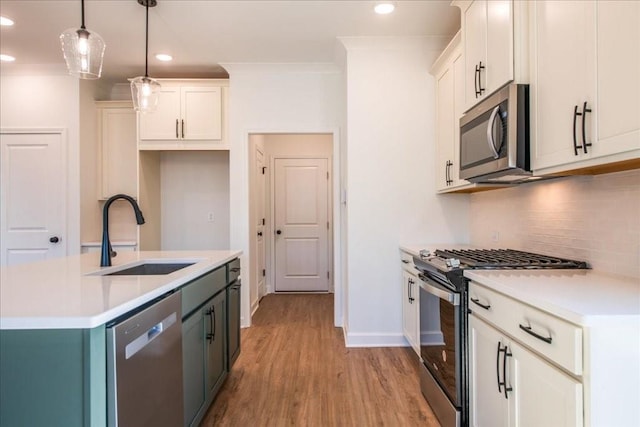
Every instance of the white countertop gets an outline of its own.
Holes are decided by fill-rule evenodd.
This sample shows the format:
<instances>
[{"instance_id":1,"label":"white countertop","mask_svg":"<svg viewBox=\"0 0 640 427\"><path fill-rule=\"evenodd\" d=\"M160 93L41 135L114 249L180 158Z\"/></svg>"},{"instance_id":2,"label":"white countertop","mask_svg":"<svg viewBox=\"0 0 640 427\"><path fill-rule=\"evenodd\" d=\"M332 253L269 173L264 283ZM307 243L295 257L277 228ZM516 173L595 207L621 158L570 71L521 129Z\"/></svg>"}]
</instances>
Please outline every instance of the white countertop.
<instances>
[{"instance_id":1,"label":"white countertop","mask_svg":"<svg viewBox=\"0 0 640 427\"><path fill-rule=\"evenodd\" d=\"M14 266L0 268L0 329L62 329L91 328L104 324L133 309L183 284L240 256L241 250L218 250L214 251L184 251L120 252L112 260L113 267L100 267L100 253L91 253ZM122 269L123 265L134 264L156 259L162 262L195 262L195 264L167 275L129 276L102 276L89 274L105 270L113 271Z\"/></svg>"},{"instance_id":2,"label":"white countertop","mask_svg":"<svg viewBox=\"0 0 640 427\"><path fill-rule=\"evenodd\" d=\"M640 323L640 280L604 274L591 270L465 270L464 275L470 279L494 290L548 312L573 323L584 326L602 326L619 324L629 322Z\"/></svg>"}]
</instances>

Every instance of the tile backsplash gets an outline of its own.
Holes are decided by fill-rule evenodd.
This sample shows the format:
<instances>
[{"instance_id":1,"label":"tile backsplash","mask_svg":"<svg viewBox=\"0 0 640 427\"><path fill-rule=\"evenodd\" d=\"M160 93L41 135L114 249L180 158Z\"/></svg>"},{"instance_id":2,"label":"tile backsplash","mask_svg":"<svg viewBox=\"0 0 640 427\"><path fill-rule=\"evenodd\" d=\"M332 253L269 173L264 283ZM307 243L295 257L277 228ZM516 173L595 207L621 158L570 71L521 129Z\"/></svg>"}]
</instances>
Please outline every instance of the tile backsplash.
<instances>
[{"instance_id":1,"label":"tile backsplash","mask_svg":"<svg viewBox=\"0 0 640 427\"><path fill-rule=\"evenodd\" d=\"M482 247L497 247L517 249L586 261L595 270L631 277L640 278L640 169L603 175L566 177L504 189L472 194L470 206L470 224L471 244Z\"/></svg>"}]
</instances>

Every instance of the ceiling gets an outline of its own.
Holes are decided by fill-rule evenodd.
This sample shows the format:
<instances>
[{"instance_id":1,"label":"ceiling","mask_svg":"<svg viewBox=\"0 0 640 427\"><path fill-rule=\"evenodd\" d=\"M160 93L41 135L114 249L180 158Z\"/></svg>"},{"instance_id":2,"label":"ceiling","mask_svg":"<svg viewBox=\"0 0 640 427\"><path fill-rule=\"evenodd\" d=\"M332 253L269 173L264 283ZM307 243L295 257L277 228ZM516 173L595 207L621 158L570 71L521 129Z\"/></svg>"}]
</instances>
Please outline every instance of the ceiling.
<instances>
[{"instance_id":1,"label":"ceiling","mask_svg":"<svg viewBox=\"0 0 640 427\"><path fill-rule=\"evenodd\" d=\"M261 0L210 1L158 0L157 6L149 9L149 74L153 77L221 77L226 73L218 63L332 63L337 37L394 36L453 36L459 27L459 8L449 6L450 1L396 1L396 9L391 15L378 15L373 12L374 0L334 0L330 1L296 0L281 1ZM81 22L80 1L34 0L0 0L0 14L16 21L14 26L0 28L0 52L17 57L14 63L3 63L2 68L39 64L64 64L58 36L66 28L79 28ZM145 8L133 0L85 0L85 22L87 29L101 35L107 44L102 77L116 81L144 74ZM174 60L169 63L161 63L153 56L159 52L172 54Z\"/></svg>"}]
</instances>

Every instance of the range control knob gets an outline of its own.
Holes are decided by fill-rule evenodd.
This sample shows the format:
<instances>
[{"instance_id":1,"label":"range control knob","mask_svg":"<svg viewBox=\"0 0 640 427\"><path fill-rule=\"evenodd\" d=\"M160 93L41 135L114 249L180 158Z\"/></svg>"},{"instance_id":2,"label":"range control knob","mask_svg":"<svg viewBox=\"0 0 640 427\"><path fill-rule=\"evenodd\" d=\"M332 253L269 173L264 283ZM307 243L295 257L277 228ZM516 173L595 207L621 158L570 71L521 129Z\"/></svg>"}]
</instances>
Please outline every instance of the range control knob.
<instances>
[{"instance_id":1,"label":"range control knob","mask_svg":"<svg viewBox=\"0 0 640 427\"><path fill-rule=\"evenodd\" d=\"M460 265L460 260L456 258L449 258L445 260L447 267L452 268L458 268Z\"/></svg>"}]
</instances>

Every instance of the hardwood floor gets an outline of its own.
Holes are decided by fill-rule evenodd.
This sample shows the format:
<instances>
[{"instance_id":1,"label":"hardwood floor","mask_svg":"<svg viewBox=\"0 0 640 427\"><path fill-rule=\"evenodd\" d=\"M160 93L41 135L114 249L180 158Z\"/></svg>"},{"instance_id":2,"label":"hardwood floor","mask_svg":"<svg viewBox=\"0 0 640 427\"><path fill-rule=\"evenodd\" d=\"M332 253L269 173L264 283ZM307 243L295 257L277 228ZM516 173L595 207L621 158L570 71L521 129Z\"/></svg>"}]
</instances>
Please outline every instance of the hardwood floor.
<instances>
[{"instance_id":1,"label":"hardwood floor","mask_svg":"<svg viewBox=\"0 0 640 427\"><path fill-rule=\"evenodd\" d=\"M418 358L410 348L345 348L342 330L333 326L333 294L309 295L269 295L262 299L260 307L253 318L253 326L242 331L242 352L223 386L200 426L440 426L420 392L418 378Z\"/></svg>"}]
</instances>

